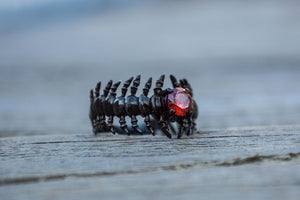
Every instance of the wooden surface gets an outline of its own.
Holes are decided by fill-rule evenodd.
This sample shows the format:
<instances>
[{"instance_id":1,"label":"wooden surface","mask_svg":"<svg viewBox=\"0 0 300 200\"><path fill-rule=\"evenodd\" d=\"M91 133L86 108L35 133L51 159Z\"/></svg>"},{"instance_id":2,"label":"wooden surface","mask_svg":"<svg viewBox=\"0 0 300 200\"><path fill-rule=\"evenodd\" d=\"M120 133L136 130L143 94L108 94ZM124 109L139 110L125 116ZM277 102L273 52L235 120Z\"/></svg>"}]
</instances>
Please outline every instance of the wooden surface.
<instances>
[{"instance_id":1,"label":"wooden surface","mask_svg":"<svg viewBox=\"0 0 300 200\"><path fill-rule=\"evenodd\" d=\"M154 137L150 135L136 136L113 135L109 133L96 137L90 134L80 135L65 135L21 137L0 138L1 171L0 178L0 189L1 199L81 199L85 198L94 199L102 198L113 199L155 199L163 197L167 199L181 199L185 198L194 199L207 199L212 197L220 199L264 199L269 197L273 199L298 199L300 194L300 140L299 136L300 126L262 127L242 128L215 130L196 134L189 138L185 137L180 140L174 139L170 140L164 136L160 135Z\"/></svg>"}]
</instances>

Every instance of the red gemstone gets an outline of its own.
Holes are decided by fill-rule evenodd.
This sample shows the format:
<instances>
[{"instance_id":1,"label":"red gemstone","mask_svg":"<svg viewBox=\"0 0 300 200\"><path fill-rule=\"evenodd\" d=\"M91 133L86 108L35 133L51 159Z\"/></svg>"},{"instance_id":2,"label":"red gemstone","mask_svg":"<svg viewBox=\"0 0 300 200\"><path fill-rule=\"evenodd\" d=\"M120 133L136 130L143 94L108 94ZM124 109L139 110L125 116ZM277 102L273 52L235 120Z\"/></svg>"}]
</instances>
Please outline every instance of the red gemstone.
<instances>
[{"instance_id":1,"label":"red gemstone","mask_svg":"<svg viewBox=\"0 0 300 200\"><path fill-rule=\"evenodd\" d=\"M192 99L190 95L185 89L181 88L174 88L172 93L168 94L168 107L169 109L173 109L176 111L175 114L175 115L180 116L184 116L190 113L190 112L192 108Z\"/></svg>"}]
</instances>

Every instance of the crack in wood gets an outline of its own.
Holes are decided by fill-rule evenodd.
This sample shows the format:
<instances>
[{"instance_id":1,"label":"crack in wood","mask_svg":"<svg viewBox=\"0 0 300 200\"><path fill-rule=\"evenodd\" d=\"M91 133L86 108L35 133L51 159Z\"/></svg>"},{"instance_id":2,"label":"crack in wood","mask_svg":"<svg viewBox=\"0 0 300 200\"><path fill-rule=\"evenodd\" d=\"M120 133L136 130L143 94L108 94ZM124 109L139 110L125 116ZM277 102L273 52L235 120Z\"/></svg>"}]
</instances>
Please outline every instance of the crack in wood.
<instances>
[{"instance_id":1,"label":"crack in wood","mask_svg":"<svg viewBox=\"0 0 300 200\"><path fill-rule=\"evenodd\" d=\"M300 156L300 152L298 153L291 153L283 155L261 155L257 154L253 156L246 158L242 159L240 158L236 158L234 161L230 162L224 162L216 165L219 166L233 166L247 164L259 162L261 162L265 160L283 161L289 161Z\"/></svg>"},{"instance_id":2,"label":"crack in wood","mask_svg":"<svg viewBox=\"0 0 300 200\"><path fill-rule=\"evenodd\" d=\"M253 156L249 157L243 159L239 158L234 159L232 162L224 162L220 163L215 161L210 163L208 162L203 162L199 163L199 162L187 164L179 164L175 165L163 166L155 168L151 168L142 170L120 171L116 172L107 172L85 173L76 173L62 174L58 174L43 176L37 176L18 178L10 179L6 179L0 180L0 186L9 185L25 184L50 181L61 180L68 178L80 178L99 177L119 175L128 174L134 174L151 172L162 171L170 171L186 169L192 168L196 166L203 165L209 165L221 167L226 166L235 166L239 165L250 164L258 162L261 162L265 160L282 161L290 161L300 156L300 152L296 153L290 153L282 155L261 155L257 154Z\"/></svg>"}]
</instances>

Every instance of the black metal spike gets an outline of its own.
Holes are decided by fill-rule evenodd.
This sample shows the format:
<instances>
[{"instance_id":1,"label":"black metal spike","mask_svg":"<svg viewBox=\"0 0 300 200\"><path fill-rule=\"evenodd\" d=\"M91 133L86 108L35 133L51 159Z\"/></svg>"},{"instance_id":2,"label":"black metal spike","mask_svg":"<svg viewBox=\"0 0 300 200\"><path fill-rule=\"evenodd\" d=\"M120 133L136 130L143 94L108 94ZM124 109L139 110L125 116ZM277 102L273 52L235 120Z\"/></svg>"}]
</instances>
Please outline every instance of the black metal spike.
<instances>
[{"instance_id":1,"label":"black metal spike","mask_svg":"<svg viewBox=\"0 0 300 200\"><path fill-rule=\"evenodd\" d=\"M154 89L154 94L158 96L159 96L162 90L163 85L164 83L165 75L161 75L161 76L156 82L156 87Z\"/></svg>"},{"instance_id":2,"label":"black metal spike","mask_svg":"<svg viewBox=\"0 0 300 200\"><path fill-rule=\"evenodd\" d=\"M159 88L163 87L165 76L166 75L161 75L161 77L157 80L156 85L157 88Z\"/></svg>"},{"instance_id":3,"label":"black metal spike","mask_svg":"<svg viewBox=\"0 0 300 200\"><path fill-rule=\"evenodd\" d=\"M180 85L174 75L170 75L170 77L172 84L174 88L179 87L180 87Z\"/></svg>"},{"instance_id":4,"label":"black metal spike","mask_svg":"<svg viewBox=\"0 0 300 200\"><path fill-rule=\"evenodd\" d=\"M110 95L111 95L115 97L116 95L116 91L119 86L121 82L122 81L117 81L111 88Z\"/></svg>"},{"instance_id":5,"label":"black metal spike","mask_svg":"<svg viewBox=\"0 0 300 200\"><path fill-rule=\"evenodd\" d=\"M171 139L172 137L171 133L169 131L168 125L166 121L164 120L162 116L161 117L159 122L161 129L166 136Z\"/></svg>"},{"instance_id":6,"label":"black metal spike","mask_svg":"<svg viewBox=\"0 0 300 200\"><path fill-rule=\"evenodd\" d=\"M155 136L155 134L151 125L150 120L150 116L148 115L146 115L144 121L146 125L146 127L153 136Z\"/></svg>"},{"instance_id":7,"label":"black metal spike","mask_svg":"<svg viewBox=\"0 0 300 200\"><path fill-rule=\"evenodd\" d=\"M108 94L113 82L111 79L107 84L104 90L103 91L103 96L106 97L107 97Z\"/></svg>"},{"instance_id":8,"label":"black metal spike","mask_svg":"<svg viewBox=\"0 0 300 200\"><path fill-rule=\"evenodd\" d=\"M144 88L143 89L143 93L146 97L147 96L151 87L152 83L152 77L150 77L146 83Z\"/></svg>"},{"instance_id":9,"label":"black metal spike","mask_svg":"<svg viewBox=\"0 0 300 200\"><path fill-rule=\"evenodd\" d=\"M99 97L101 85L101 82L98 82L95 89L95 96L98 97Z\"/></svg>"},{"instance_id":10,"label":"black metal spike","mask_svg":"<svg viewBox=\"0 0 300 200\"><path fill-rule=\"evenodd\" d=\"M122 95L120 96L125 97L126 94L129 86L131 83L134 77L131 77L131 78L127 80L124 84L122 88Z\"/></svg>"},{"instance_id":11,"label":"black metal spike","mask_svg":"<svg viewBox=\"0 0 300 200\"><path fill-rule=\"evenodd\" d=\"M132 127L134 130L136 132L142 135L143 135L143 133L138 126L137 121L138 123L138 121L135 115L132 115L131 117L131 121Z\"/></svg>"},{"instance_id":12,"label":"black metal spike","mask_svg":"<svg viewBox=\"0 0 300 200\"><path fill-rule=\"evenodd\" d=\"M120 127L127 135L130 135L130 133L127 127L126 120L125 121L125 116L121 115L123 116L120 116L120 121L119 119Z\"/></svg>"},{"instance_id":13,"label":"black metal spike","mask_svg":"<svg viewBox=\"0 0 300 200\"><path fill-rule=\"evenodd\" d=\"M92 103L94 99L94 95L93 90L90 90L90 99L91 103Z\"/></svg>"},{"instance_id":14,"label":"black metal spike","mask_svg":"<svg viewBox=\"0 0 300 200\"><path fill-rule=\"evenodd\" d=\"M133 82L133 86L131 88L131 95L133 95L133 97L136 93L138 87L140 83L141 74L140 76L139 74Z\"/></svg>"}]
</instances>

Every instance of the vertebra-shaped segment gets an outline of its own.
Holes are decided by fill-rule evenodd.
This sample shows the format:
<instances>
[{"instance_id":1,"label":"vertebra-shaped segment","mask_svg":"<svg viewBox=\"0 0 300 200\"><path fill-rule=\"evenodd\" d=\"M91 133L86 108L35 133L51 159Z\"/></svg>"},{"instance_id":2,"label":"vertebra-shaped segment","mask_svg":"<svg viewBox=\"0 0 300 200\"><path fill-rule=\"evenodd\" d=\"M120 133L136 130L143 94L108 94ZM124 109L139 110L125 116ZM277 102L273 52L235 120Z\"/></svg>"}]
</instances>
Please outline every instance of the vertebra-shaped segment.
<instances>
[{"instance_id":1,"label":"vertebra-shaped segment","mask_svg":"<svg viewBox=\"0 0 300 200\"><path fill-rule=\"evenodd\" d=\"M146 125L147 128L152 135L155 136L155 135L154 131L150 122L150 115L146 115L144 121Z\"/></svg>"},{"instance_id":2,"label":"vertebra-shaped segment","mask_svg":"<svg viewBox=\"0 0 300 200\"><path fill-rule=\"evenodd\" d=\"M143 133L139 128L137 123L138 121L136 117L136 115L132 115L131 118L131 122L133 130L142 135L143 135Z\"/></svg>"},{"instance_id":3,"label":"vertebra-shaped segment","mask_svg":"<svg viewBox=\"0 0 300 200\"><path fill-rule=\"evenodd\" d=\"M193 91L191 86L187 80L188 79L183 78L185 79L181 79L180 82L181 87L185 89L190 93L191 97L193 97Z\"/></svg>"},{"instance_id":4,"label":"vertebra-shaped segment","mask_svg":"<svg viewBox=\"0 0 300 200\"><path fill-rule=\"evenodd\" d=\"M163 119L163 116L161 116L159 122L161 129L165 135L169 138L172 138L172 136L170 132L169 131L168 123Z\"/></svg>"},{"instance_id":5,"label":"vertebra-shaped segment","mask_svg":"<svg viewBox=\"0 0 300 200\"><path fill-rule=\"evenodd\" d=\"M164 106L163 101L164 95L162 89L164 83L165 75L161 75L161 76L156 82L156 87L152 90L154 90L154 94L151 98L152 115L155 119L159 121L160 120L160 116L162 116L164 112Z\"/></svg>"},{"instance_id":6,"label":"vertebra-shaped segment","mask_svg":"<svg viewBox=\"0 0 300 200\"><path fill-rule=\"evenodd\" d=\"M154 95L159 95L161 93L162 89L164 83L165 75L161 75L161 77L157 80L156 85L156 87L154 89Z\"/></svg>"},{"instance_id":7,"label":"vertebra-shaped segment","mask_svg":"<svg viewBox=\"0 0 300 200\"><path fill-rule=\"evenodd\" d=\"M140 83L140 81L141 75L138 75L135 80L134 79L133 86L131 88L131 94L133 97L136 93L138 87Z\"/></svg>"},{"instance_id":8,"label":"vertebra-shaped segment","mask_svg":"<svg viewBox=\"0 0 300 200\"><path fill-rule=\"evenodd\" d=\"M158 80L157 79L156 86L154 89L154 94L151 98L152 113L151 111L151 113L154 118L159 121L159 122L161 129L166 136L170 138L172 137L169 131L167 119L166 117L168 116L166 102L165 103L166 94L169 92L163 92L162 89L164 82L165 75L162 75Z\"/></svg>"},{"instance_id":9,"label":"vertebra-shaped segment","mask_svg":"<svg viewBox=\"0 0 300 200\"><path fill-rule=\"evenodd\" d=\"M95 97L98 98L100 93L101 83L102 82L98 82L95 89Z\"/></svg>"},{"instance_id":10,"label":"vertebra-shaped segment","mask_svg":"<svg viewBox=\"0 0 300 200\"><path fill-rule=\"evenodd\" d=\"M193 132L196 131L196 125L195 120L192 119L191 124L191 134L195 133Z\"/></svg>"},{"instance_id":11,"label":"vertebra-shaped segment","mask_svg":"<svg viewBox=\"0 0 300 200\"><path fill-rule=\"evenodd\" d=\"M187 124L186 135L188 136L192 133L193 135L193 131L191 130L192 124L191 117L189 117L185 120L187 120Z\"/></svg>"},{"instance_id":12,"label":"vertebra-shaped segment","mask_svg":"<svg viewBox=\"0 0 300 200\"><path fill-rule=\"evenodd\" d=\"M140 76L139 74L133 82L133 86L131 88L131 95L127 96L127 97L125 100L125 108L127 113L131 118L132 128L137 132L140 134L142 134L142 132L139 128L137 124L137 121L136 116L140 114L139 107L139 98L135 96L137 89L140 83Z\"/></svg>"},{"instance_id":13,"label":"vertebra-shaped segment","mask_svg":"<svg viewBox=\"0 0 300 200\"><path fill-rule=\"evenodd\" d=\"M95 113L97 116L96 115L95 129L94 133L96 134L99 130L100 132L102 128L100 124L100 117L101 113L102 115L104 114L103 110L99 97L99 93L101 86L101 82L98 82L95 88L95 97L93 105L94 105L94 109Z\"/></svg>"},{"instance_id":14,"label":"vertebra-shaped segment","mask_svg":"<svg viewBox=\"0 0 300 200\"><path fill-rule=\"evenodd\" d=\"M111 87L110 96L114 96L115 98L116 94L116 91L119 86L121 82L122 81L119 81L117 82Z\"/></svg>"},{"instance_id":15,"label":"vertebra-shaped segment","mask_svg":"<svg viewBox=\"0 0 300 200\"><path fill-rule=\"evenodd\" d=\"M100 99L99 98L100 89L101 85L101 82L98 82L95 89L95 96L96 98L94 100L94 108L96 115L100 117L100 115L103 115L104 113L102 103Z\"/></svg>"},{"instance_id":16,"label":"vertebra-shaped segment","mask_svg":"<svg viewBox=\"0 0 300 200\"><path fill-rule=\"evenodd\" d=\"M113 83L113 82L111 79L107 84L104 90L103 91L103 95L100 95L106 98L110 90Z\"/></svg>"},{"instance_id":17,"label":"vertebra-shaped segment","mask_svg":"<svg viewBox=\"0 0 300 200\"><path fill-rule=\"evenodd\" d=\"M92 111L93 107L94 98L94 94L93 90L90 90L90 108Z\"/></svg>"},{"instance_id":18,"label":"vertebra-shaped segment","mask_svg":"<svg viewBox=\"0 0 300 200\"><path fill-rule=\"evenodd\" d=\"M96 134L97 130L96 132L96 125L97 115L95 111L94 102L94 93L92 89L90 92L90 103L89 116L93 129L94 134Z\"/></svg>"},{"instance_id":19,"label":"vertebra-shaped segment","mask_svg":"<svg viewBox=\"0 0 300 200\"><path fill-rule=\"evenodd\" d=\"M124 115L120 116L120 121L119 119L120 127L127 135L130 135L130 133L127 127L126 120Z\"/></svg>"},{"instance_id":20,"label":"vertebra-shaped segment","mask_svg":"<svg viewBox=\"0 0 300 200\"><path fill-rule=\"evenodd\" d=\"M185 131L190 131L188 130L187 129L187 123L186 119L180 118L178 121L179 127L179 131L177 137L179 139L180 139Z\"/></svg>"},{"instance_id":21,"label":"vertebra-shaped segment","mask_svg":"<svg viewBox=\"0 0 300 200\"><path fill-rule=\"evenodd\" d=\"M109 91L111 87L113 82L112 81L111 79L107 84L103 91L103 93L104 94L100 95L99 100L99 106L98 104L97 108L99 112L99 124L101 129L106 130L105 114L104 109L104 103L108 94ZM99 89L100 91L100 88Z\"/></svg>"},{"instance_id":22,"label":"vertebra-shaped segment","mask_svg":"<svg viewBox=\"0 0 300 200\"><path fill-rule=\"evenodd\" d=\"M129 130L127 128L125 117L127 113L126 114L125 103L125 98L128 88L131 83L133 79L133 77L129 78L124 84L122 88L122 95L116 98L114 102L113 109L114 112L116 116L120 118L119 124L120 122L120 127L121 127L123 131L129 135Z\"/></svg>"},{"instance_id":23,"label":"vertebra-shaped segment","mask_svg":"<svg viewBox=\"0 0 300 200\"><path fill-rule=\"evenodd\" d=\"M152 78L149 78L143 89L143 94L140 95L139 102L139 109L141 112L141 114L143 117L147 115L151 114L151 108L150 99L151 98L147 97L150 87L151 89Z\"/></svg>"},{"instance_id":24,"label":"vertebra-shaped segment","mask_svg":"<svg viewBox=\"0 0 300 200\"><path fill-rule=\"evenodd\" d=\"M91 103L90 108L90 112L89 114L90 118L93 128L93 130L94 134L95 134L100 131L105 129L101 129L104 128L100 126L100 120L99 122L100 116L100 115L104 115L103 110L99 97L99 91L101 86L101 82L98 82L95 89L95 96L94 98L94 93L92 89L90 92L90 97Z\"/></svg>"},{"instance_id":25,"label":"vertebra-shaped segment","mask_svg":"<svg viewBox=\"0 0 300 200\"><path fill-rule=\"evenodd\" d=\"M141 111L141 115L146 118L144 120L144 121L148 130L150 131L152 135L155 135L152 127L150 121L151 108L150 98L148 97L147 97L150 87L151 89L152 82L152 78L149 78L145 85L145 87L143 89L143 93L139 98L139 110Z\"/></svg>"},{"instance_id":26,"label":"vertebra-shaped segment","mask_svg":"<svg viewBox=\"0 0 300 200\"><path fill-rule=\"evenodd\" d=\"M94 98L94 93L92 88L90 91L90 97L89 95L91 102L92 102Z\"/></svg>"},{"instance_id":27,"label":"vertebra-shaped segment","mask_svg":"<svg viewBox=\"0 0 300 200\"><path fill-rule=\"evenodd\" d=\"M162 115L163 111L162 101L162 97L161 92L162 94L162 88L164 81L165 75L161 75L161 76L156 82L156 87L152 90L154 90L154 94L151 98L152 111L152 115L158 120L160 119L160 115Z\"/></svg>"},{"instance_id":28,"label":"vertebra-shaped segment","mask_svg":"<svg viewBox=\"0 0 300 200\"><path fill-rule=\"evenodd\" d=\"M170 75L170 79L174 88L180 87L180 85L174 75Z\"/></svg>"},{"instance_id":29,"label":"vertebra-shaped segment","mask_svg":"<svg viewBox=\"0 0 300 200\"><path fill-rule=\"evenodd\" d=\"M144 89L143 87L143 92L144 96L147 96L152 85L152 77L150 77L146 83Z\"/></svg>"},{"instance_id":30,"label":"vertebra-shaped segment","mask_svg":"<svg viewBox=\"0 0 300 200\"><path fill-rule=\"evenodd\" d=\"M131 77L131 78L127 80L124 84L122 88L122 97L125 97L127 92L128 88L130 85L134 77Z\"/></svg>"},{"instance_id":31,"label":"vertebra-shaped segment","mask_svg":"<svg viewBox=\"0 0 300 200\"><path fill-rule=\"evenodd\" d=\"M188 136L193 133L195 126L194 128L195 123L192 121L192 117L189 115L183 118L181 118L177 121L179 125L179 130L177 138L180 139L182 136L184 132L187 136Z\"/></svg>"},{"instance_id":32,"label":"vertebra-shaped segment","mask_svg":"<svg viewBox=\"0 0 300 200\"><path fill-rule=\"evenodd\" d=\"M105 116L106 114L109 118L108 119L108 126L113 134L115 134L116 131L113 125L113 121L114 113L113 107L116 96L116 91L119 86L121 82L122 81L118 81L111 87L111 91L110 93L104 102L104 108Z\"/></svg>"},{"instance_id":33,"label":"vertebra-shaped segment","mask_svg":"<svg viewBox=\"0 0 300 200\"><path fill-rule=\"evenodd\" d=\"M196 102L195 101L194 99L193 101L193 106L191 116L191 132L193 135L193 131L196 131L196 122L195 122L198 116L198 107Z\"/></svg>"}]
</instances>

